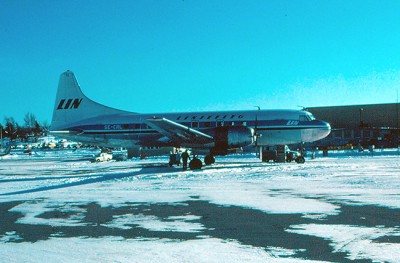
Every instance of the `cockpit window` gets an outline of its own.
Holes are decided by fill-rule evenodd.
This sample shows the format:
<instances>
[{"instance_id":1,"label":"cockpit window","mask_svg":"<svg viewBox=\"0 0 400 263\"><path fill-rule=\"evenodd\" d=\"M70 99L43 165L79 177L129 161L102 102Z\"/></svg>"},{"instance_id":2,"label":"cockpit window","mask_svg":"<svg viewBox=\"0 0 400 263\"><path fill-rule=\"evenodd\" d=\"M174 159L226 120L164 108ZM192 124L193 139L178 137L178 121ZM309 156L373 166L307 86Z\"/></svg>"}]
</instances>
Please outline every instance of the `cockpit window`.
<instances>
[{"instance_id":1,"label":"cockpit window","mask_svg":"<svg viewBox=\"0 0 400 263\"><path fill-rule=\"evenodd\" d=\"M305 114L307 115L300 115L299 118L300 121L310 121L315 120L315 117L310 113Z\"/></svg>"},{"instance_id":2,"label":"cockpit window","mask_svg":"<svg viewBox=\"0 0 400 263\"><path fill-rule=\"evenodd\" d=\"M314 114L308 113L307 115L310 121L317 119L312 115Z\"/></svg>"}]
</instances>

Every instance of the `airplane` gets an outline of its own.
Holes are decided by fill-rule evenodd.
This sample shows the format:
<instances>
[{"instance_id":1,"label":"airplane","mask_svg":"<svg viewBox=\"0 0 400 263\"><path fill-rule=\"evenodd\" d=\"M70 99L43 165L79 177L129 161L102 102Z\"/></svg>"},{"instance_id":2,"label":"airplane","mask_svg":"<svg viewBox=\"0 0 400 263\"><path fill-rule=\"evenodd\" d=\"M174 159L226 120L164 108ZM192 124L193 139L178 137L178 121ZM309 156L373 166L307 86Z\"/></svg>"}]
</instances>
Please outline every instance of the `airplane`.
<instances>
[{"instance_id":1,"label":"airplane","mask_svg":"<svg viewBox=\"0 0 400 263\"><path fill-rule=\"evenodd\" d=\"M238 148L253 145L257 147L294 144L317 141L329 135L331 128L329 123L317 119L309 112L302 110L249 110L166 113L153 113L143 114L115 109L105 106L90 99L84 95L73 72L69 70L61 74L54 107L50 132L54 135L71 140L107 148L115 148L122 147L128 149L129 157L133 157L140 147L165 147L169 146L191 148L193 153L207 152L204 161L206 165L214 163L216 155L225 155ZM193 169L198 169L202 168L202 162L194 157L188 165Z\"/></svg>"},{"instance_id":2,"label":"airplane","mask_svg":"<svg viewBox=\"0 0 400 263\"><path fill-rule=\"evenodd\" d=\"M4 148L3 149L0 145L0 157L6 156L6 155L10 154L11 150L11 146L10 144L8 145Z\"/></svg>"}]
</instances>

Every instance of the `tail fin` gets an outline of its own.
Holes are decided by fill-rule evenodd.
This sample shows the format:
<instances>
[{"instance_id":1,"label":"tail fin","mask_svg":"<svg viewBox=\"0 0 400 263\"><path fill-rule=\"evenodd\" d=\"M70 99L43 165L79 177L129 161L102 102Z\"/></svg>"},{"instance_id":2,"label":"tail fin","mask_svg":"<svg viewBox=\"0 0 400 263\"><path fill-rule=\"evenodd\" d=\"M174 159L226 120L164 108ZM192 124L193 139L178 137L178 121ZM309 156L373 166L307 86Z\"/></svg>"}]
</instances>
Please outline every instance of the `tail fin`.
<instances>
[{"instance_id":1,"label":"tail fin","mask_svg":"<svg viewBox=\"0 0 400 263\"><path fill-rule=\"evenodd\" d=\"M74 73L68 70L60 75L59 83L53 113L51 126L51 130L61 130L67 128L70 124L78 122L82 120L97 117L103 115L111 115L125 113L127 112L108 107L95 102L86 97L81 90L77 80L75 77Z\"/></svg>"}]
</instances>

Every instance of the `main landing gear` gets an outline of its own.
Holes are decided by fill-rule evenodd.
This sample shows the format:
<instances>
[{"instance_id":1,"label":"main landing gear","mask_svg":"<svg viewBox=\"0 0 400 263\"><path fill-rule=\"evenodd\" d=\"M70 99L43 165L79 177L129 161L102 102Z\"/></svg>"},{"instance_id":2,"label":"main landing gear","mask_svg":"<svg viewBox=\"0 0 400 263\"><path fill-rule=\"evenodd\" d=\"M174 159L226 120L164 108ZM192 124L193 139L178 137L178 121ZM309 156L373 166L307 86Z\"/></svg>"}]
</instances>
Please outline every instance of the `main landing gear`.
<instances>
[{"instance_id":1,"label":"main landing gear","mask_svg":"<svg viewBox=\"0 0 400 263\"><path fill-rule=\"evenodd\" d=\"M202 164L201 160L194 156L190 162L189 163L189 168L192 170L198 170L202 168Z\"/></svg>"},{"instance_id":2,"label":"main landing gear","mask_svg":"<svg viewBox=\"0 0 400 263\"><path fill-rule=\"evenodd\" d=\"M210 165L215 163L215 158L214 156L210 154L211 155L206 155L204 159L204 163L207 165Z\"/></svg>"},{"instance_id":3,"label":"main landing gear","mask_svg":"<svg viewBox=\"0 0 400 263\"><path fill-rule=\"evenodd\" d=\"M194 156L190 162L189 163L189 168L192 170L197 170L201 169L203 165L201 160L195 156ZM215 157L212 155L206 155L204 159L205 166L206 165L210 165L215 163Z\"/></svg>"}]
</instances>

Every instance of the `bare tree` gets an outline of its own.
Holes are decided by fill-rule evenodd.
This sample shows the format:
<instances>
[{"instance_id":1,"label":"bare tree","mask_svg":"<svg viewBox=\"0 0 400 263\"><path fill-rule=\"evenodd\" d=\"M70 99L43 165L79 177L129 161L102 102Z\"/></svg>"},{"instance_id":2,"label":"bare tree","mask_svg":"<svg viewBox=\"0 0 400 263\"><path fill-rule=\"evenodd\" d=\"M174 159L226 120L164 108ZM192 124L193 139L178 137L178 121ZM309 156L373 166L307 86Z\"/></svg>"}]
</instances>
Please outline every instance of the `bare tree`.
<instances>
[{"instance_id":1,"label":"bare tree","mask_svg":"<svg viewBox=\"0 0 400 263\"><path fill-rule=\"evenodd\" d=\"M34 114L27 112L29 113L26 113L24 118L25 126L25 127L29 129L33 129L36 125L37 121L36 122L36 118Z\"/></svg>"},{"instance_id":2,"label":"bare tree","mask_svg":"<svg viewBox=\"0 0 400 263\"><path fill-rule=\"evenodd\" d=\"M5 117L5 133L6 137L10 137L11 139L15 138L15 133L16 133L19 126L18 125L15 121L13 117Z\"/></svg>"}]
</instances>

